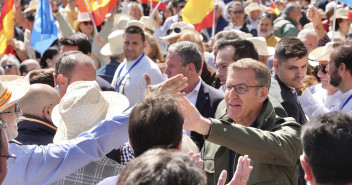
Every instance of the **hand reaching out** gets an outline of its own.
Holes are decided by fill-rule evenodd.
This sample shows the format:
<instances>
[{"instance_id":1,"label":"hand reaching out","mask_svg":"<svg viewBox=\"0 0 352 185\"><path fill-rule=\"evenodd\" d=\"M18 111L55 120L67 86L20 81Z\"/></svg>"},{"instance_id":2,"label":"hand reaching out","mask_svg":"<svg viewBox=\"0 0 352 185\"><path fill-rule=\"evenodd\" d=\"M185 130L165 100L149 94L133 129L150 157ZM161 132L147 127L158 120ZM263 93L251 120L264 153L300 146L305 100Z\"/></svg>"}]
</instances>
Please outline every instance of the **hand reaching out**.
<instances>
[{"instance_id":1,"label":"hand reaching out","mask_svg":"<svg viewBox=\"0 0 352 185\"><path fill-rule=\"evenodd\" d=\"M188 86L187 81L188 79L182 75L180 74L173 77L161 83L153 85L151 85L151 80L148 74L145 73L143 76L146 84L145 97L152 96L159 96L165 94L169 94L173 96L183 95L182 94L184 93L180 93L181 90Z\"/></svg>"},{"instance_id":2,"label":"hand reaching out","mask_svg":"<svg viewBox=\"0 0 352 185\"><path fill-rule=\"evenodd\" d=\"M246 185L248 181L249 177L250 174L253 168L254 167L250 166L250 160L246 154L244 157L242 156L239 157L238 162L236 169L236 171L233 177L229 183L226 185ZM225 170L223 170L219 177L218 184L216 185L225 185L226 180L227 176L227 171Z\"/></svg>"}]
</instances>

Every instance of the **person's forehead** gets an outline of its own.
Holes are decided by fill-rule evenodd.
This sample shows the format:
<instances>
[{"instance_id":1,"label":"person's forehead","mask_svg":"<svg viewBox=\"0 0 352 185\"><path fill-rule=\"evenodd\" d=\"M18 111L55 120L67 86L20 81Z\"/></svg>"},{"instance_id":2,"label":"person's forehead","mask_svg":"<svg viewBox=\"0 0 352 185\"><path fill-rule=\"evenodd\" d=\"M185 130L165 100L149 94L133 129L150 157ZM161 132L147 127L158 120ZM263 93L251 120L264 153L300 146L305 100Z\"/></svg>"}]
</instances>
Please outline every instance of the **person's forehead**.
<instances>
[{"instance_id":1,"label":"person's forehead","mask_svg":"<svg viewBox=\"0 0 352 185\"><path fill-rule=\"evenodd\" d=\"M181 55L180 57L179 53L175 52L169 52L167 55L167 60L165 60L169 63L179 62L183 62L180 60L182 60Z\"/></svg>"},{"instance_id":2,"label":"person's forehead","mask_svg":"<svg viewBox=\"0 0 352 185\"><path fill-rule=\"evenodd\" d=\"M228 72L228 76L227 81L228 83L233 85L242 84L251 84L251 85L255 83L255 74L253 70L244 69L238 70L234 70L230 68L229 68Z\"/></svg>"},{"instance_id":3,"label":"person's forehead","mask_svg":"<svg viewBox=\"0 0 352 185\"><path fill-rule=\"evenodd\" d=\"M124 36L124 40L127 41L142 41L142 37L140 33L125 33Z\"/></svg>"},{"instance_id":4,"label":"person's forehead","mask_svg":"<svg viewBox=\"0 0 352 185\"><path fill-rule=\"evenodd\" d=\"M221 59L225 57L227 57L228 59L229 55L232 59L232 55L233 56L235 52L235 48L233 46L229 45L230 46L227 46L223 48L217 50L217 58Z\"/></svg>"},{"instance_id":5,"label":"person's forehead","mask_svg":"<svg viewBox=\"0 0 352 185\"><path fill-rule=\"evenodd\" d=\"M234 8L232 9L237 10L243 10L243 7L239 5L236 5L232 7Z\"/></svg>"}]
</instances>

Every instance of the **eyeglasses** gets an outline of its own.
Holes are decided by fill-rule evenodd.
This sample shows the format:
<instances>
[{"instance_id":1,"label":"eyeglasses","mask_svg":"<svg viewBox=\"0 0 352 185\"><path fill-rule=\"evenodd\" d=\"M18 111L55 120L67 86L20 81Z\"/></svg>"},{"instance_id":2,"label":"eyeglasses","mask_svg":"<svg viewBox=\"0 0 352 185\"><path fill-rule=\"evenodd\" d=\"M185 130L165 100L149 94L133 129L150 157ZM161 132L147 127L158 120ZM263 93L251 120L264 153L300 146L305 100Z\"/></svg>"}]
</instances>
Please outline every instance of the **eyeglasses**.
<instances>
[{"instance_id":1,"label":"eyeglasses","mask_svg":"<svg viewBox=\"0 0 352 185\"><path fill-rule=\"evenodd\" d=\"M181 28L173 28L175 29L171 29L167 30L167 35L170 35L172 32L173 31L176 33L180 33L181 32Z\"/></svg>"},{"instance_id":2,"label":"eyeglasses","mask_svg":"<svg viewBox=\"0 0 352 185\"><path fill-rule=\"evenodd\" d=\"M243 14L245 12L243 11L233 11L230 13L235 14Z\"/></svg>"},{"instance_id":3,"label":"eyeglasses","mask_svg":"<svg viewBox=\"0 0 352 185\"><path fill-rule=\"evenodd\" d=\"M12 154L8 155L0 155L0 157L6 157L7 159L7 168L10 168L13 164L15 160L17 157L16 155Z\"/></svg>"},{"instance_id":4,"label":"eyeglasses","mask_svg":"<svg viewBox=\"0 0 352 185\"><path fill-rule=\"evenodd\" d=\"M15 103L15 109L13 111L3 112L0 113L1 114L15 113L17 118L21 116L21 111L20 107L18 103Z\"/></svg>"},{"instance_id":5,"label":"eyeglasses","mask_svg":"<svg viewBox=\"0 0 352 185\"><path fill-rule=\"evenodd\" d=\"M248 86L244 84L238 84L233 86L231 85L226 85L226 92L230 92L234 87L235 91L239 94L245 94L247 92L247 88L252 87L264 87L262 86Z\"/></svg>"},{"instance_id":6,"label":"eyeglasses","mask_svg":"<svg viewBox=\"0 0 352 185\"><path fill-rule=\"evenodd\" d=\"M13 65L11 64L6 65L0 66L4 69L8 68L11 69Z\"/></svg>"},{"instance_id":7,"label":"eyeglasses","mask_svg":"<svg viewBox=\"0 0 352 185\"><path fill-rule=\"evenodd\" d=\"M82 23L87 26L88 25L93 25L93 22L91 21L86 21Z\"/></svg>"},{"instance_id":8,"label":"eyeglasses","mask_svg":"<svg viewBox=\"0 0 352 185\"><path fill-rule=\"evenodd\" d=\"M328 66L324 65L318 65L317 67L318 73L320 69L321 71L322 72L326 74L327 73L326 68Z\"/></svg>"}]
</instances>

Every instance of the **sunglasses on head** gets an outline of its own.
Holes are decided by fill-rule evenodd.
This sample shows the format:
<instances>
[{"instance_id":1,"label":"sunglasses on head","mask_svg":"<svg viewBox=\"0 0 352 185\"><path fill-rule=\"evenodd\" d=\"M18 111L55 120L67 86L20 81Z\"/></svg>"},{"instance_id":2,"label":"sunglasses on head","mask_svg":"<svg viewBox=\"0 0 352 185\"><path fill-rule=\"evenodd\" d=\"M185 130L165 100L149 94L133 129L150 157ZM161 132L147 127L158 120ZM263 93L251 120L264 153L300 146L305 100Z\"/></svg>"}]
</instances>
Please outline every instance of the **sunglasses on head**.
<instances>
[{"instance_id":1,"label":"sunglasses on head","mask_svg":"<svg viewBox=\"0 0 352 185\"><path fill-rule=\"evenodd\" d=\"M173 28L175 29L171 29L167 30L167 35L170 35L172 32L173 31L176 33L180 33L181 31L181 29L179 28Z\"/></svg>"},{"instance_id":2,"label":"sunglasses on head","mask_svg":"<svg viewBox=\"0 0 352 185\"><path fill-rule=\"evenodd\" d=\"M88 25L93 25L92 21L86 21L82 23L87 26Z\"/></svg>"},{"instance_id":3,"label":"sunglasses on head","mask_svg":"<svg viewBox=\"0 0 352 185\"><path fill-rule=\"evenodd\" d=\"M328 66L324 65L318 65L317 68L319 73L320 69L323 73L327 73L326 68Z\"/></svg>"},{"instance_id":4,"label":"sunglasses on head","mask_svg":"<svg viewBox=\"0 0 352 185\"><path fill-rule=\"evenodd\" d=\"M8 68L11 69L13 65L11 64L6 65L0 66L4 69Z\"/></svg>"}]
</instances>

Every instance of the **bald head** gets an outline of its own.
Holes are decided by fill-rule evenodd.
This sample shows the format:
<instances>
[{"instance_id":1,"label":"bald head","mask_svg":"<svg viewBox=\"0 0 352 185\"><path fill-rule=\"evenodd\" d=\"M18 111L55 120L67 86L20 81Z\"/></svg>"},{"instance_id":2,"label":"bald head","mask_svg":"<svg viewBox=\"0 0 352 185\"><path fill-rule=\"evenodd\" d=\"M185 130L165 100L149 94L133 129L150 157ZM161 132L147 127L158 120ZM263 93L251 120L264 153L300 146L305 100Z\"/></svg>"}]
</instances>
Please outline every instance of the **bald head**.
<instances>
[{"instance_id":1,"label":"bald head","mask_svg":"<svg viewBox=\"0 0 352 185\"><path fill-rule=\"evenodd\" d=\"M20 64L20 71L22 76L26 76L29 72L36 69L40 69L40 65L39 64L36 60L32 59L28 59L24 61Z\"/></svg>"},{"instance_id":2,"label":"bald head","mask_svg":"<svg viewBox=\"0 0 352 185\"><path fill-rule=\"evenodd\" d=\"M19 103L22 110L23 114L26 114L38 117L46 120L51 121L51 117L50 117L52 109L56 105L60 102L60 98L56 90L52 87L48 85L44 84L32 84L29 91L28 92L25 96Z\"/></svg>"}]
</instances>

